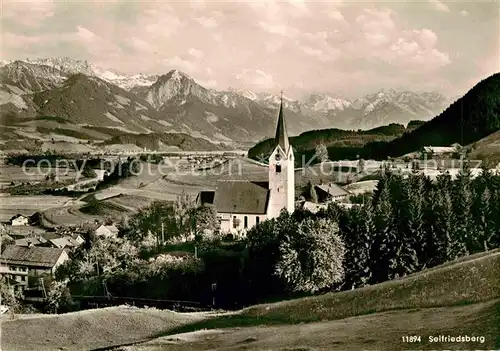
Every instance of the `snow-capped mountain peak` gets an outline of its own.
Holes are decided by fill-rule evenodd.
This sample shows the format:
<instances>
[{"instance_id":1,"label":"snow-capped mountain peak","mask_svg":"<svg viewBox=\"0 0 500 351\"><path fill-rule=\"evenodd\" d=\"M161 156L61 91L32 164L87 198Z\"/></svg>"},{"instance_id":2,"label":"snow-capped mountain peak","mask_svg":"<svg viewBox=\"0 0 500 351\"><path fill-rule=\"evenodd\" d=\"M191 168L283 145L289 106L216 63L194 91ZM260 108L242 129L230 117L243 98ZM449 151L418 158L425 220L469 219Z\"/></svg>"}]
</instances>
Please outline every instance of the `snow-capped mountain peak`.
<instances>
[{"instance_id":1,"label":"snow-capped mountain peak","mask_svg":"<svg viewBox=\"0 0 500 351\"><path fill-rule=\"evenodd\" d=\"M258 95L255 93L249 90L245 89L240 89L229 87L228 90L229 92L238 94L253 101L259 100L258 99Z\"/></svg>"},{"instance_id":2,"label":"snow-capped mountain peak","mask_svg":"<svg viewBox=\"0 0 500 351\"><path fill-rule=\"evenodd\" d=\"M114 84L126 90L130 90L136 87L141 87L150 86L158 79L158 75L147 75L143 74L129 75L114 71L115 70L101 68L85 60L80 60L67 57L63 57L61 58L28 58L19 61L34 65L39 65L51 67L60 71L67 75L82 74L97 77ZM2 61L0 67L2 67L13 62L14 61Z\"/></svg>"},{"instance_id":3,"label":"snow-capped mountain peak","mask_svg":"<svg viewBox=\"0 0 500 351\"><path fill-rule=\"evenodd\" d=\"M341 111L350 106L351 106L351 102L347 100L339 98L335 98L328 95L322 94L312 94L304 101L304 105L311 109L315 111L322 111L339 110Z\"/></svg>"}]
</instances>

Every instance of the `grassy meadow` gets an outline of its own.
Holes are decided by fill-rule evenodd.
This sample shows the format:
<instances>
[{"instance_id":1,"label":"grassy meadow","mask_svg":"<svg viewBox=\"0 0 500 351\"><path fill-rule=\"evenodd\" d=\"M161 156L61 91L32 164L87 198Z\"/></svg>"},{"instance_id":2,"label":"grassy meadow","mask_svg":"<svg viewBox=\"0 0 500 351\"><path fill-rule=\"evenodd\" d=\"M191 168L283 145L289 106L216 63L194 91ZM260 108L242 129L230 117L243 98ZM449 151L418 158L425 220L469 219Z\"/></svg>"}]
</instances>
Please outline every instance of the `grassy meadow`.
<instances>
[{"instance_id":1,"label":"grassy meadow","mask_svg":"<svg viewBox=\"0 0 500 351\"><path fill-rule=\"evenodd\" d=\"M59 315L48 315L4 321L2 346L7 349L20 345L16 350L43 350L63 348L72 349L88 349L130 344L115 350L155 351L160 350L205 350L214 348L256 350L268 349L301 350L416 349L452 348L457 349L494 349L500 346L498 327L500 319L500 249L471 256L403 278L359 289L254 306L236 312L212 314L206 313L183 314L153 309L111 308L84 311ZM446 343L429 343L428 336L453 335L485 336L485 343L452 344ZM404 344L401 337L405 335L421 335L421 343Z\"/></svg>"}]
</instances>

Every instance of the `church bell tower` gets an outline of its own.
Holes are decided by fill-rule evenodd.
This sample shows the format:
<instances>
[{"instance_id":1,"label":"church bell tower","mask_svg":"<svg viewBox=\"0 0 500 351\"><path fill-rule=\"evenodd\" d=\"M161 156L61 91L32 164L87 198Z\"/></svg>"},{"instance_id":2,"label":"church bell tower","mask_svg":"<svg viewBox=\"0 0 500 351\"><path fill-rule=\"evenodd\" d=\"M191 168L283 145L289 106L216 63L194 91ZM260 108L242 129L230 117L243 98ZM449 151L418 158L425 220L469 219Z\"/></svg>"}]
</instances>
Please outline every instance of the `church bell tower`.
<instances>
[{"instance_id":1,"label":"church bell tower","mask_svg":"<svg viewBox=\"0 0 500 351\"><path fill-rule=\"evenodd\" d=\"M280 212L284 208L290 213L294 212L295 194L294 165L294 156L292 148L289 142L285 120L283 114L283 98L281 92L281 97L277 124L275 138L275 147L269 159L269 189L270 193L267 217L272 218L279 216Z\"/></svg>"}]
</instances>

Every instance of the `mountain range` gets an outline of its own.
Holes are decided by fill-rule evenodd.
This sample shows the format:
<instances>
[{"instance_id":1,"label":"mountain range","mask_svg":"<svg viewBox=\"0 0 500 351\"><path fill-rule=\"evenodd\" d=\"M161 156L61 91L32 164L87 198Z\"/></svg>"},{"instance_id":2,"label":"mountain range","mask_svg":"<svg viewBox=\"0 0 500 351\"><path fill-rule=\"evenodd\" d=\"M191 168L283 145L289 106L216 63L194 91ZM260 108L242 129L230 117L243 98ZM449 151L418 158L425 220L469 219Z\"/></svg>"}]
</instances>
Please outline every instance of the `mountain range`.
<instances>
[{"instance_id":1,"label":"mountain range","mask_svg":"<svg viewBox=\"0 0 500 351\"><path fill-rule=\"evenodd\" d=\"M151 133L184 133L219 143L248 142L261 140L273 134L280 97L275 95L230 88L220 91L203 87L195 79L177 70L172 70L162 75L149 75L145 74L127 75L111 70L102 69L89 62L67 58L49 58L19 60L11 62L2 62L0 66L0 104L2 125L18 124L42 116L62 118L66 123L66 128L88 127L113 129L126 133L146 134ZM338 128L350 130L369 129L392 123L406 124L412 120L428 120L443 111L453 101L436 92L415 92L384 89L352 101L325 94L312 94L298 101L283 96L283 102L290 134L299 134L310 129Z\"/></svg>"}]
</instances>

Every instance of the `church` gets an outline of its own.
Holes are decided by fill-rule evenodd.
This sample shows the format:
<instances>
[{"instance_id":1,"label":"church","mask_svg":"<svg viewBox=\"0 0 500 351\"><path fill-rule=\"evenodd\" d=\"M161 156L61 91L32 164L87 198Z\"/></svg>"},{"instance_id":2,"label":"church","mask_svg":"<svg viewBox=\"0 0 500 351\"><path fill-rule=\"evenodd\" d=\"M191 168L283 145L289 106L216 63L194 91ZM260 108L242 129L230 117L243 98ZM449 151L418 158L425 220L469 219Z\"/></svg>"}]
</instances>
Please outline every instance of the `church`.
<instances>
[{"instance_id":1,"label":"church","mask_svg":"<svg viewBox=\"0 0 500 351\"><path fill-rule=\"evenodd\" d=\"M291 213L294 211L295 199L294 154L288 138L287 130L283 112L283 104L281 99L276 129L274 149L269 159L268 168L268 181L234 181L220 182L215 191L201 191L198 195L197 201L200 205L211 204L215 207L219 219L221 233L244 233L264 220L277 217L284 208Z\"/></svg>"}]
</instances>

